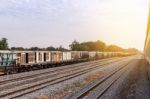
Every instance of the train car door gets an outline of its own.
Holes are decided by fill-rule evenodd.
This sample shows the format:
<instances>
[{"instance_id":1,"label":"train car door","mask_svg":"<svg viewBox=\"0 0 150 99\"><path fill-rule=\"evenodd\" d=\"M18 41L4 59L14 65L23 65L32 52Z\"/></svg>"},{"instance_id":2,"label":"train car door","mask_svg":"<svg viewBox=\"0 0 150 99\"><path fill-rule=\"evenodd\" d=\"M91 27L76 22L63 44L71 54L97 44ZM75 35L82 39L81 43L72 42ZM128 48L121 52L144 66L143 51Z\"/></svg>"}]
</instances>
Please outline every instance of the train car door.
<instances>
[{"instance_id":1,"label":"train car door","mask_svg":"<svg viewBox=\"0 0 150 99\"><path fill-rule=\"evenodd\" d=\"M30 62L29 61L28 57L29 59L28 55L29 56L27 52L26 54L26 63Z\"/></svg>"},{"instance_id":2,"label":"train car door","mask_svg":"<svg viewBox=\"0 0 150 99\"><path fill-rule=\"evenodd\" d=\"M37 63L37 56L35 51L35 63Z\"/></svg>"}]
</instances>

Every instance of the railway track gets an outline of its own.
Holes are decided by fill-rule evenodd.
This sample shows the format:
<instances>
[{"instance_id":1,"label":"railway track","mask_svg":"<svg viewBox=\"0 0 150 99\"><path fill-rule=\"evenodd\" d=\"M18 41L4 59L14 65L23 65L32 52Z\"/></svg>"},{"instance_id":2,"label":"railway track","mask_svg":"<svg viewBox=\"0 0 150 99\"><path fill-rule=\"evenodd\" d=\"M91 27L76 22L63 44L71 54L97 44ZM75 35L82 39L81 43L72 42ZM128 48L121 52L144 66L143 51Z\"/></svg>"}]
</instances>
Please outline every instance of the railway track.
<instances>
[{"instance_id":1,"label":"railway track","mask_svg":"<svg viewBox=\"0 0 150 99\"><path fill-rule=\"evenodd\" d=\"M81 66L85 66L86 65L98 63L106 61L110 61L116 59L120 59L116 57L116 58L103 59L101 60L89 62L82 63L70 65L68 65L61 67L52 68L40 70L34 71L23 73L13 74L13 76L11 75L3 75L6 76L10 76L6 78L10 78L8 79L1 79L2 77L1 75L0 79L0 85L4 83L5 82L7 82L12 81L10 82L23 79L27 77L35 77L36 76L45 74L54 72L67 69L70 68L75 68Z\"/></svg>"},{"instance_id":2,"label":"railway track","mask_svg":"<svg viewBox=\"0 0 150 99\"><path fill-rule=\"evenodd\" d=\"M64 97L63 99L83 99L81 98L86 99L99 99L112 85L120 78L122 74L130 68L129 65L130 63L131 65L131 61L130 61L125 64L116 69L115 69L111 72L105 75L101 78L99 78L93 82L86 86L80 90L75 92L70 95Z\"/></svg>"},{"instance_id":3,"label":"railway track","mask_svg":"<svg viewBox=\"0 0 150 99\"><path fill-rule=\"evenodd\" d=\"M0 81L0 86L7 83L12 82L10 83L22 80L25 80L31 78L35 77L33 78L40 76L48 74L57 73L59 73L65 70L67 71L65 72L69 71L83 68L88 67L90 64L90 66L98 64L99 65L105 65L105 61L107 65L108 61L111 63L112 62L114 62L114 60L118 61L119 59L120 58L116 58L114 59L107 59L94 62L90 63L88 63L82 64L84 63L80 64L72 65L71 66L59 67L55 69L45 70L47 71L43 70L45 71L39 73L38 71L34 74L23 76L21 76L17 77L17 75L19 75L18 73L15 78L3 80ZM121 57L120 59L122 59Z\"/></svg>"},{"instance_id":4,"label":"railway track","mask_svg":"<svg viewBox=\"0 0 150 99\"><path fill-rule=\"evenodd\" d=\"M97 70L95 69L100 68L99 65L103 65L108 64L113 62L111 61L112 62L107 62L103 64L94 64L94 66L92 66L89 68L85 69L72 72L69 74L60 74L62 75L55 77L53 74L53 77L46 79L42 80L40 79L39 81L31 83L25 84L22 85L21 83L22 86L17 86L17 88L13 88L5 90L6 91L1 91L0 94L0 98L7 97L9 96L9 98L14 98L27 94L40 89L47 87L47 86L59 83L72 78L85 74L93 70ZM8 83L11 81L6 82ZM121 62L121 59L120 60ZM4 85L4 82L3 83Z\"/></svg>"},{"instance_id":5,"label":"railway track","mask_svg":"<svg viewBox=\"0 0 150 99\"><path fill-rule=\"evenodd\" d=\"M53 78L59 75L63 76L64 73L65 75L70 73L70 74L75 72L72 71L82 71L90 69L94 69L95 68L96 70L96 66L105 65L105 63L101 64L98 63L97 65L97 63L95 64L88 65L91 67L89 68L88 66L84 66L80 67L67 69L62 71L62 70L57 71L52 73L47 73L44 75L37 75L39 76L35 75L34 77L29 77L31 76L27 77L23 78L25 79L20 78L22 79L18 79L14 81L15 80L11 81L11 80L4 82L1 83L0 87L0 91L1 91L7 88L8 89L9 89L15 86L19 86L23 85L27 83L35 82L41 80L43 80L49 78ZM17 83L18 82L20 83Z\"/></svg>"}]
</instances>

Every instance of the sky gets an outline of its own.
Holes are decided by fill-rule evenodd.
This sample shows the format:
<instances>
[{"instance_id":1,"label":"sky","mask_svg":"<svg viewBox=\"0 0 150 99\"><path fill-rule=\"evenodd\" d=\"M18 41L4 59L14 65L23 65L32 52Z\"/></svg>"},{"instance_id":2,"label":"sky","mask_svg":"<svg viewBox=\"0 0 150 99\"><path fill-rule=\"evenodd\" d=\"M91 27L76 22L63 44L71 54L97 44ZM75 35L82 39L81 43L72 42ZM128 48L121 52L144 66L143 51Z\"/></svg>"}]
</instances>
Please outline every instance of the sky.
<instances>
[{"instance_id":1,"label":"sky","mask_svg":"<svg viewBox=\"0 0 150 99\"><path fill-rule=\"evenodd\" d=\"M0 0L0 38L5 37L8 39L9 45L11 48L12 46L19 47L19 46L26 47L30 47L34 46L43 47L52 46L57 47L61 45L64 47L68 48L68 46L74 39L80 42L87 41L92 41L101 40L105 42L109 45L110 44L115 44L124 48L134 47L140 49L138 50L143 50L145 38L147 21L148 17L148 6L149 0Z\"/></svg>"}]
</instances>

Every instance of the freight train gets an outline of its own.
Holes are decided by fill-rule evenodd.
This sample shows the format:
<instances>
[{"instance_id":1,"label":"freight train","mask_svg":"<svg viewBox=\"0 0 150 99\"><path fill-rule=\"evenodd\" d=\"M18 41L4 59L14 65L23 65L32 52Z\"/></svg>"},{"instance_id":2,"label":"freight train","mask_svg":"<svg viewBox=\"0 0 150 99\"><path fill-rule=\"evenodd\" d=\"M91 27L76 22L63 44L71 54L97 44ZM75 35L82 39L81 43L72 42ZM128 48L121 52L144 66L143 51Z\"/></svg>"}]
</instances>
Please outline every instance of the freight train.
<instances>
[{"instance_id":1,"label":"freight train","mask_svg":"<svg viewBox=\"0 0 150 99\"><path fill-rule=\"evenodd\" d=\"M33 70L38 69L47 68L51 67L64 65L68 64L72 64L75 63L88 61L101 59L106 58L121 56L127 56L132 54L120 52L106 52L90 51L92 52L86 51L63 51L65 52L59 51L4 51L0 50L0 73L7 74L17 73L20 72Z\"/></svg>"}]
</instances>

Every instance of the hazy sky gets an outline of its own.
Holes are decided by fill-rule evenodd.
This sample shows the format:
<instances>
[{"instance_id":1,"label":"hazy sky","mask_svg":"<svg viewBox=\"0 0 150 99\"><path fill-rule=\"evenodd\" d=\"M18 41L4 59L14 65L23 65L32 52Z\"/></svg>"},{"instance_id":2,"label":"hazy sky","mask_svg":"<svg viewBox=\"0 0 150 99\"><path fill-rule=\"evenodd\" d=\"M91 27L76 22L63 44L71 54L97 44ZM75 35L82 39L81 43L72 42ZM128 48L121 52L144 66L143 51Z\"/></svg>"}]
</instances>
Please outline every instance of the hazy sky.
<instances>
[{"instance_id":1,"label":"hazy sky","mask_svg":"<svg viewBox=\"0 0 150 99\"><path fill-rule=\"evenodd\" d=\"M75 39L79 41L101 40L109 44L116 44L125 48L131 47L135 47L142 50L144 46L145 35L146 29L148 10L148 4L149 0L0 0L0 38L4 37L8 38L9 44L10 47L15 46L31 47L32 46L46 47L51 45L55 47L61 45L67 47Z\"/></svg>"}]
</instances>

